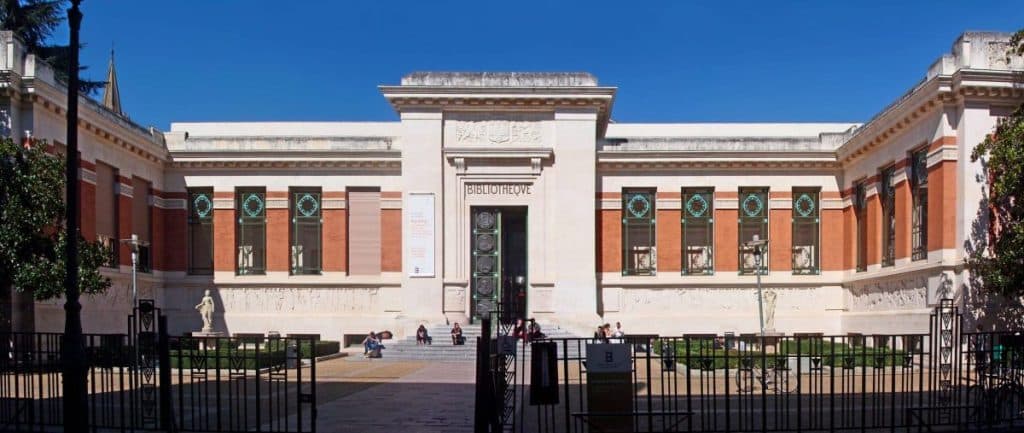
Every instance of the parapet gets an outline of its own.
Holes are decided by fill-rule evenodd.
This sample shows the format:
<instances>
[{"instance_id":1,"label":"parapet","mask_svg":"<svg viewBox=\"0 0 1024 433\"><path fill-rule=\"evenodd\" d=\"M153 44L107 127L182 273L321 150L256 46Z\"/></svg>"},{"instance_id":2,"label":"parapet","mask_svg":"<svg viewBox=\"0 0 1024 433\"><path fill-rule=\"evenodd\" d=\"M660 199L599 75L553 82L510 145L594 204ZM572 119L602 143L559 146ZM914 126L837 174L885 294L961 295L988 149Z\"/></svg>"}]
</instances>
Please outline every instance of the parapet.
<instances>
[{"instance_id":1,"label":"parapet","mask_svg":"<svg viewBox=\"0 0 1024 433\"><path fill-rule=\"evenodd\" d=\"M414 72L404 76L401 80L401 86L475 87L596 87L598 83L596 77L591 74L583 72Z\"/></svg>"}]
</instances>

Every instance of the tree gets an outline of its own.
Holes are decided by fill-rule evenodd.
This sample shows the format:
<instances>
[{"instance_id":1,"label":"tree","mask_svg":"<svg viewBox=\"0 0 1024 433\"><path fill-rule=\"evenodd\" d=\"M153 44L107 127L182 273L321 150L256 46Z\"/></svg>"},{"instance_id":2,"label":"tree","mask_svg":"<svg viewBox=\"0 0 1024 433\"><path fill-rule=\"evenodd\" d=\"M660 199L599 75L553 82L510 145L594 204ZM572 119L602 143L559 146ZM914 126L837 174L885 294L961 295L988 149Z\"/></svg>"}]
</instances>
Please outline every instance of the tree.
<instances>
[{"instance_id":1,"label":"tree","mask_svg":"<svg viewBox=\"0 0 1024 433\"><path fill-rule=\"evenodd\" d=\"M967 262L973 278L980 282L981 288L986 293L1000 295L1013 299L1024 296L1024 132L1024 131L1024 103L1009 116L999 121L995 129L972 153L972 161L984 160L989 189L986 201L988 208L988 243L985 248L976 248L971 251ZM1011 47L1007 56L1024 56L1024 30L1019 30L1011 39Z\"/></svg>"},{"instance_id":2,"label":"tree","mask_svg":"<svg viewBox=\"0 0 1024 433\"><path fill-rule=\"evenodd\" d=\"M0 332L11 329L30 332L32 300L45 300L63 295L65 270L64 245L66 239L64 193L64 159L45 150L46 142L34 141L25 147L9 138L0 138L0 306ZM90 242L80 239L80 288L83 293L99 293L110 287L109 279L101 275L98 270L105 260L105 253L99 242ZM12 319L26 316L27 323ZM30 310L18 311L17 306Z\"/></svg>"},{"instance_id":3,"label":"tree","mask_svg":"<svg viewBox=\"0 0 1024 433\"><path fill-rule=\"evenodd\" d=\"M25 44L28 51L34 53L52 66L56 78L63 83L67 82L67 73L71 51L68 45L47 44L47 40L64 19L64 0L0 0L0 28L14 32ZM79 90L87 95L104 86L105 82L85 80L80 80ZM80 67L84 71L87 67Z\"/></svg>"}]
</instances>

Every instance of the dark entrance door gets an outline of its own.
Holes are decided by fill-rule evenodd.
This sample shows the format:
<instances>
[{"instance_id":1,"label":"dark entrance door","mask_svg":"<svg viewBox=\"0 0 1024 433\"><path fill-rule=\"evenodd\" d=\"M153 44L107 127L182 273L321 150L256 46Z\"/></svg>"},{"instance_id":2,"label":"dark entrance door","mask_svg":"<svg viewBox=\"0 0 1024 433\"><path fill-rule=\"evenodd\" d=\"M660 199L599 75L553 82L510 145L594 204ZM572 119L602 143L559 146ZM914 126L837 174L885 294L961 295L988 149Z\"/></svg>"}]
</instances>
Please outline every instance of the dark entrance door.
<instances>
[{"instance_id":1,"label":"dark entrance door","mask_svg":"<svg viewBox=\"0 0 1024 433\"><path fill-rule=\"evenodd\" d=\"M476 321L488 312L501 311L501 321L508 322L525 316L527 303L527 207L472 207L471 262L471 289L472 295L471 310L471 320Z\"/></svg>"}]
</instances>

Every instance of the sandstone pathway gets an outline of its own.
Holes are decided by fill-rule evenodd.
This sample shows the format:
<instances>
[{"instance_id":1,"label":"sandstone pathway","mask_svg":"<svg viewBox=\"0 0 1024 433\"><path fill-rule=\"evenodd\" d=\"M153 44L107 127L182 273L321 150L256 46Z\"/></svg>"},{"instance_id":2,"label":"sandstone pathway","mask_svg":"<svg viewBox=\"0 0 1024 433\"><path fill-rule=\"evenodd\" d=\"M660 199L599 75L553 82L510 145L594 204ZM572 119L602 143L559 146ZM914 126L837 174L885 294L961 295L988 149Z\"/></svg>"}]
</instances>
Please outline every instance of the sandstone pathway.
<instances>
[{"instance_id":1,"label":"sandstone pathway","mask_svg":"<svg viewBox=\"0 0 1024 433\"><path fill-rule=\"evenodd\" d=\"M438 362L338 359L317 364L318 408L317 426L319 432L399 432L403 433L442 432L467 433L472 431L475 367L474 362Z\"/></svg>"}]
</instances>

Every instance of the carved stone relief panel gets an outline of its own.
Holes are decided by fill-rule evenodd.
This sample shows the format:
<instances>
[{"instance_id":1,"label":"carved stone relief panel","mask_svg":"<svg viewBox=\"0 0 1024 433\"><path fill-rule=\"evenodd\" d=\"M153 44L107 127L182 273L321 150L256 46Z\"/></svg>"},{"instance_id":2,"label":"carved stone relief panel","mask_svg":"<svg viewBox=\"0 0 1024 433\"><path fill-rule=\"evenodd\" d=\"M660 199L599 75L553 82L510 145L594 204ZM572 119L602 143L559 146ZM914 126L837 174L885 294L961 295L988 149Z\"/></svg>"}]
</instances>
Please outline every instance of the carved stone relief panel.
<instances>
[{"instance_id":1,"label":"carved stone relief panel","mask_svg":"<svg viewBox=\"0 0 1024 433\"><path fill-rule=\"evenodd\" d=\"M885 281L855 284L849 287L846 294L846 308L851 311L877 311L927 308L928 279L924 276L908 278L903 278Z\"/></svg>"},{"instance_id":2,"label":"carved stone relief panel","mask_svg":"<svg viewBox=\"0 0 1024 433\"><path fill-rule=\"evenodd\" d=\"M545 113L448 113L445 119L445 147L469 147L478 146L501 147L540 147L544 142L549 142L552 115Z\"/></svg>"}]
</instances>

